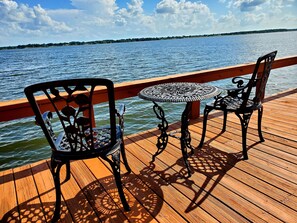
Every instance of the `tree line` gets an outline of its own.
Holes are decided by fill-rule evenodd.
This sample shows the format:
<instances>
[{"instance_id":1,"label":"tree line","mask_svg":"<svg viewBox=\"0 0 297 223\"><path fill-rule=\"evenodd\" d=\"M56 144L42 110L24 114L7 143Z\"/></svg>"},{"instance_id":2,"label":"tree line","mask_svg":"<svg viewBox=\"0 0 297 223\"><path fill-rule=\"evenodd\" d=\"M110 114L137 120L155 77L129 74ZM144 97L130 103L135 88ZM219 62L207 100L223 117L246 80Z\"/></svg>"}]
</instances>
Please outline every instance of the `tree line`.
<instances>
[{"instance_id":1,"label":"tree line","mask_svg":"<svg viewBox=\"0 0 297 223\"><path fill-rule=\"evenodd\" d=\"M75 41L59 43L54 43L32 44L20 45L14 46L10 46L0 47L0 50L16 49L33 48L45 47L62 46L67 46L84 45L89 44L87 45L96 44L101 44L120 43L129 42L150 41L162 40L175 39L191 38L208 37L219 36L234 35L255 34L260 33L281 32L293 31L297 31L297 29L268 29L266 30L242 31L225 33L212 34L196 35L180 36L156 37L131 38L125 39L112 40L112 39L92 41Z\"/></svg>"}]
</instances>

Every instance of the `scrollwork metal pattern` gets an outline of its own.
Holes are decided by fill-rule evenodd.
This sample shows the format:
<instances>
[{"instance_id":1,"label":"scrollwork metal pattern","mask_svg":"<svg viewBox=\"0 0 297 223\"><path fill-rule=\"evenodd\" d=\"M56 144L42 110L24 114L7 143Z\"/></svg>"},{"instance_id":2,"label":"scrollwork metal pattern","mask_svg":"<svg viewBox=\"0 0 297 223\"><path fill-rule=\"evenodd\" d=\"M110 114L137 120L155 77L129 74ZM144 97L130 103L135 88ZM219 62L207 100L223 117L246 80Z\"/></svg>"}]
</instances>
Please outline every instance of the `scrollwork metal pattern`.
<instances>
[{"instance_id":1,"label":"scrollwork metal pattern","mask_svg":"<svg viewBox=\"0 0 297 223\"><path fill-rule=\"evenodd\" d=\"M55 101L63 104L61 111L56 106L56 112L60 120L65 132L60 134L55 141L56 146L58 150L66 152L70 152L71 151L75 152L91 150L95 148L104 148L110 144L110 129L97 129L93 128L91 119L92 115L92 94L93 88L87 88L87 86L82 85L78 85L72 88L70 86L66 86L54 88L55 87L50 88L49 91L44 91L55 107Z\"/></svg>"},{"instance_id":2,"label":"scrollwork metal pattern","mask_svg":"<svg viewBox=\"0 0 297 223\"><path fill-rule=\"evenodd\" d=\"M161 120L161 123L158 124L158 127L161 133L160 134L158 137L157 146L158 150L157 151L153 156L153 161L154 161L156 156L163 152L163 151L166 147L168 142L168 136L167 131L168 127L168 123L165 117L165 114L162 108L155 102L154 103L153 110L159 120Z\"/></svg>"},{"instance_id":3,"label":"scrollwork metal pattern","mask_svg":"<svg viewBox=\"0 0 297 223\"><path fill-rule=\"evenodd\" d=\"M148 87L144 89L139 93L139 97L143 99L152 101L161 102L185 102L198 101L203 99L210 98L218 94L220 90L216 87L210 85L188 82L174 82L170 83L160 84Z\"/></svg>"},{"instance_id":4,"label":"scrollwork metal pattern","mask_svg":"<svg viewBox=\"0 0 297 223\"><path fill-rule=\"evenodd\" d=\"M90 126L90 119L84 116L83 112L89 109L91 102L89 97L85 94L78 94L76 97L73 93L80 90L87 91L87 88L84 86L78 86L73 89L67 86L63 87L68 94L68 95L63 97L57 88L51 88L50 91L56 97L52 100L61 100L65 102L65 106L60 110L62 111L57 113L60 119L66 134L67 141L66 145L70 146L72 151L85 150L89 149L93 135L85 132ZM78 109L76 109L69 104L74 103L78 105Z\"/></svg>"}]
</instances>

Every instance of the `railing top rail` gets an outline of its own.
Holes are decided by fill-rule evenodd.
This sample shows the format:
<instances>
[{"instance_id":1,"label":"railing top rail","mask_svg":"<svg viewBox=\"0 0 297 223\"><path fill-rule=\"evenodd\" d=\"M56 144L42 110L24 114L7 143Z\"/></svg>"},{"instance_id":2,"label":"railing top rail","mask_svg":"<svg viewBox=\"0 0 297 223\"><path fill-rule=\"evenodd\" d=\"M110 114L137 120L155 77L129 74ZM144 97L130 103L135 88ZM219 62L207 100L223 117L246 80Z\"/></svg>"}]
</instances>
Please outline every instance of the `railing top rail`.
<instances>
[{"instance_id":1,"label":"railing top rail","mask_svg":"<svg viewBox=\"0 0 297 223\"><path fill-rule=\"evenodd\" d=\"M254 67L255 63L246 63L248 64L243 64L214 69L197 71L178 74L171 75L162 77L152 78L121 83L115 84L115 96L116 100L121 99L137 96L138 92L144 88L152 85L157 84L168 82L195 82L202 83L214 81L249 74L253 72ZM7 121L26 117L33 116L33 112L28 102L25 98L13 100L0 102L0 121ZM295 56L290 56L276 59L273 65L273 69L275 69L295 65L297 65L297 55L293 55ZM101 97L103 90L97 89L94 97L95 99L94 103L100 103L105 101L105 97ZM41 108L45 111L48 109L48 102L43 98L38 99L42 104Z\"/></svg>"}]
</instances>

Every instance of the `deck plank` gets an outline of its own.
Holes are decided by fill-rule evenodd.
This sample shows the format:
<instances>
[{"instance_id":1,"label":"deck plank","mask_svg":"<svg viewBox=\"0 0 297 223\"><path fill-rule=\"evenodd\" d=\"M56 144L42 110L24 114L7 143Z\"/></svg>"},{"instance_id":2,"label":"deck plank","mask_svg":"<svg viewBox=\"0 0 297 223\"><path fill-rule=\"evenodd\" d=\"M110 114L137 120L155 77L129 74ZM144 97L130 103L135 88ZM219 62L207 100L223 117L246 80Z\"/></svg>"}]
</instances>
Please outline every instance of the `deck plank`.
<instances>
[{"instance_id":1,"label":"deck plank","mask_svg":"<svg viewBox=\"0 0 297 223\"><path fill-rule=\"evenodd\" d=\"M18 203L17 202L16 189L15 187L13 173L12 169L7 170L3 171L0 174L0 189L1 193L0 214L0 220L2 217L4 221L11 222L17 222L20 220L19 216L19 212L17 207Z\"/></svg>"},{"instance_id":2,"label":"deck plank","mask_svg":"<svg viewBox=\"0 0 297 223\"><path fill-rule=\"evenodd\" d=\"M81 190L78 183L73 176L74 173L71 173L71 175L70 179L66 182L61 184L61 192L70 213L74 222L100 222L99 218L96 214L93 208L89 202L88 201L85 195ZM62 166L61 171L61 181L62 183L64 178L65 180L66 172L66 168ZM76 168L71 167L71 171L75 172ZM60 208L64 208L63 206Z\"/></svg>"},{"instance_id":3,"label":"deck plank","mask_svg":"<svg viewBox=\"0 0 297 223\"><path fill-rule=\"evenodd\" d=\"M19 167L14 169L14 174L18 204L18 208L20 216L21 221L34 222L44 222L46 221L42 206L40 200L34 180L32 174L31 169L29 165L24 165L26 166Z\"/></svg>"},{"instance_id":4,"label":"deck plank","mask_svg":"<svg viewBox=\"0 0 297 223\"><path fill-rule=\"evenodd\" d=\"M40 198L47 222L51 222L54 212L55 197L54 183L52 175L47 162L45 159L44 161L42 161L31 164L32 171L35 182L37 187L38 193ZM70 222L72 222L72 218L63 198L62 196L61 201L62 207L61 214L61 218L65 219L65 221Z\"/></svg>"},{"instance_id":5,"label":"deck plank","mask_svg":"<svg viewBox=\"0 0 297 223\"><path fill-rule=\"evenodd\" d=\"M293 194L294 190L295 184L289 182L279 177L275 181L276 176L271 174L266 171L256 167L248 162L242 162L238 161L233 169L229 161L227 164L229 170L228 170L227 174L240 181L248 185L252 185L252 187L264 194L269 194L273 199L278 200L285 200ZM296 210L297 206L297 202L296 203L286 204L290 207ZM297 201L295 196L293 199ZM284 191L283 189L287 189Z\"/></svg>"},{"instance_id":6,"label":"deck plank","mask_svg":"<svg viewBox=\"0 0 297 223\"><path fill-rule=\"evenodd\" d=\"M121 169L125 195L131 208L131 212L125 212L119 198L113 175L107 162L97 158L71 162L71 179L62 184L62 211L60 222L171 222L297 222L297 118L295 114L297 106L297 90L292 90L269 97L264 104L264 113L262 127L265 142L259 143L257 128L257 113L253 114L249 126L247 140L249 160L242 160L241 141L241 128L238 118L234 115L228 114L227 131L221 134L222 123L223 119L222 113L216 112L210 114L207 129L205 143L202 149L195 149L193 155L188 158L193 174L190 178L185 178L186 171L181 154L179 139L170 137L167 147L152 164L152 156L156 151L156 144L159 131L155 129L131 135L125 137L126 154L133 173L127 174L123 163ZM0 222L49 222L53 214L55 198L55 193L53 180L47 159L32 164L0 172ZM197 147L200 140L202 129L202 118L191 120L189 128L192 138L192 146ZM180 122L170 124L169 131L180 128ZM61 170L61 181L65 176L65 166Z\"/></svg>"},{"instance_id":7,"label":"deck plank","mask_svg":"<svg viewBox=\"0 0 297 223\"><path fill-rule=\"evenodd\" d=\"M96 178L83 161L76 161L71 163L71 167L76 171L72 171L74 177L83 192L87 198L92 207L98 207L93 209L98 216L101 222L125 222L127 217L122 213L120 208L114 203L109 205L109 207L106 207L106 203L103 203L101 197L98 198L98 195L104 195L102 194L109 195L105 191L104 187L98 182ZM103 171L99 165L97 171ZM106 213L110 213L107 217Z\"/></svg>"},{"instance_id":8,"label":"deck plank","mask_svg":"<svg viewBox=\"0 0 297 223\"><path fill-rule=\"evenodd\" d=\"M272 160L271 157L275 157L275 154L282 145L277 144L271 145L271 141L267 140L263 143L259 143L259 139L257 135L252 135L248 130L248 135L247 146L251 146L254 148L249 150L249 156L255 156L260 159L274 164L273 166L269 166L269 168L275 168L274 166L281 167L274 170L281 173L280 175L284 174L286 179L292 178L292 172L295 168L292 168L292 171L290 171L287 169L291 166L295 166L294 162L287 162L281 157ZM229 148L239 149L241 152L241 133L240 126L239 123L237 128L231 128L222 135L228 138L226 143ZM220 130L218 127L222 125L217 122L211 120L209 123L209 132L211 131L214 136L220 134ZM254 144L257 144L257 146L253 147ZM295 179L294 175L292 180ZM290 156L290 154L287 155ZM294 157L295 160L295 156Z\"/></svg>"}]
</instances>

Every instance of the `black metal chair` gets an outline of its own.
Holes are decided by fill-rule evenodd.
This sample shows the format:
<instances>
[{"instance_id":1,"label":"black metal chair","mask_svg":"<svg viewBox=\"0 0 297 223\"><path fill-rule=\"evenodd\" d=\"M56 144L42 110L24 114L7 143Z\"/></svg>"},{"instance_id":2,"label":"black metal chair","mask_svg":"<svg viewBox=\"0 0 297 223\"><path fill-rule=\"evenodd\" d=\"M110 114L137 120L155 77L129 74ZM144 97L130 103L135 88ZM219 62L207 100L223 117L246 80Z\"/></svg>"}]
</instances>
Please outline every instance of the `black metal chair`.
<instances>
[{"instance_id":1,"label":"black metal chair","mask_svg":"<svg viewBox=\"0 0 297 223\"><path fill-rule=\"evenodd\" d=\"M202 148L204 141L206 132L207 120L209 112L213 110L220 110L224 112L224 118L222 132L226 132L227 113L232 112L236 114L239 118L241 123L242 133L242 141L243 159L248 159L246 144L246 140L248 125L253 111L258 110L258 134L261 142L265 141L264 140L261 129L261 125L263 112L263 105L262 105L264 98L266 85L271 69L271 67L277 53L277 51L274 51L263 56L259 57L256 64L252 75L250 79L243 77L235 77L232 79L232 83L237 85L236 88L227 89L227 96L216 96L214 102L206 105L204 111L203 128L201 140L198 148Z\"/></svg>"},{"instance_id":2,"label":"black metal chair","mask_svg":"<svg viewBox=\"0 0 297 223\"><path fill-rule=\"evenodd\" d=\"M31 85L25 88L25 93L32 108L36 116L36 121L41 127L52 149L51 164L51 170L54 180L56 192L56 201L54 215L52 221L55 222L60 218L61 192L60 183L60 169L66 163L66 181L70 179L70 161L97 157L101 157L109 163L113 171L120 198L126 211L131 210L126 200L123 190L120 173L120 154L122 154L123 161L126 168L130 174L131 170L128 164L125 153L123 137L125 107L122 105L118 111L115 107L114 90L113 82L107 79L91 78L89 79L78 79L55 81ZM109 111L108 121L103 126L96 128L94 116L95 110L93 106L94 94L94 89L98 86L106 88L106 94L101 97L108 97ZM46 100L49 100L51 105L46 107L47 112L41 113L42 102L36 100L36 95L41 95L45 95ZM52 111L57 113L59 126L51 124L51 120L53 117ZM119 124L117 124L116 115L119 117Z\"/></svg>"}]
</instances>

